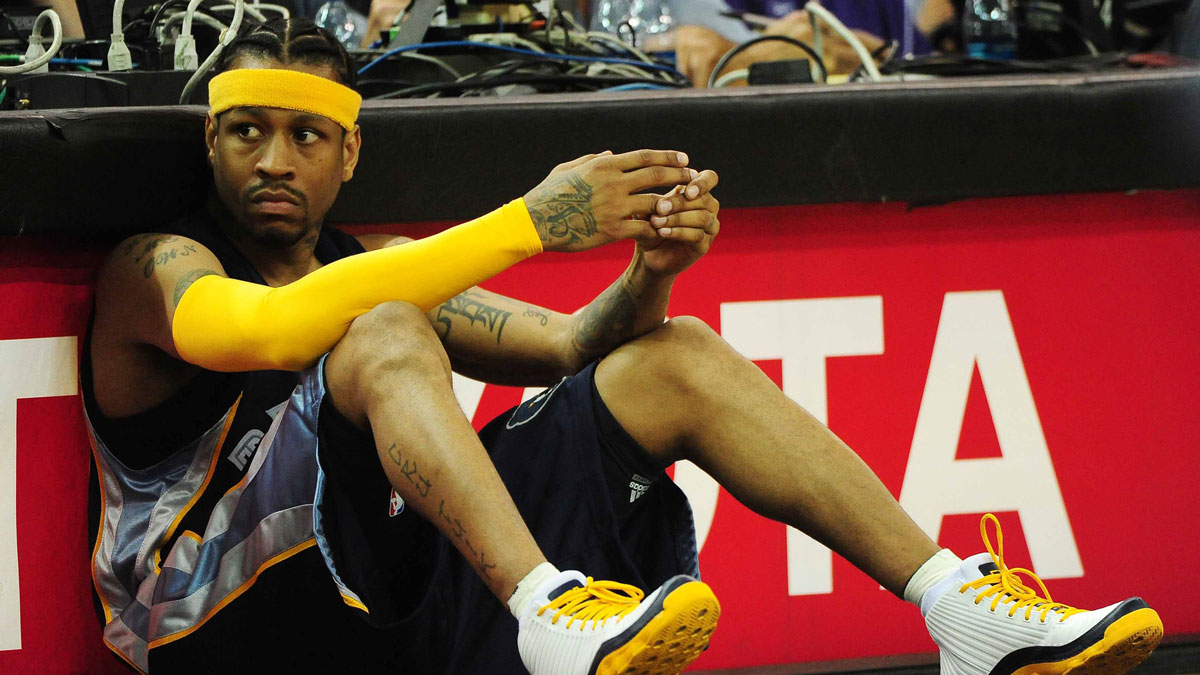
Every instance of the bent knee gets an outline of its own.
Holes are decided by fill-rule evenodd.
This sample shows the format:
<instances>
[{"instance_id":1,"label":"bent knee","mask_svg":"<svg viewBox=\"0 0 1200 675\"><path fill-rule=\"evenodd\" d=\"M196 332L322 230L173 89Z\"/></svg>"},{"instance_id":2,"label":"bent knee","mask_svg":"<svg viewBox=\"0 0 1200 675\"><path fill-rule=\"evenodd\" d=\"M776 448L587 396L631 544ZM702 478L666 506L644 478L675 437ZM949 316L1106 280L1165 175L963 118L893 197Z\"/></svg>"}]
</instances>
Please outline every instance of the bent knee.
<instances>
[{"instance_id":1,"label":"bent knee","mask_svg":"<svg viewBox=\"0 0 1200 675\"><path fill-rule=\"evenodd\" d=\"M402 302L386 302L354 319L345 335L332 350L325 365L326 382L340 412L353 421L360 421L365 411L365 400L376 387L392 385L396 377L448 377L450 370L449 360L426 315L417 306Z\"/></svg>"},{"instance_id":2,"label":"bent knee","mask_svg":"<svg viewBox=\"0 0 1200 675\"><path fill-rule=\"evenodd\" d=\"M334 352L350 352L359 360L369 358L390 358L429 350L440 343L425 314L417 307L409 303L395 301L380 304L352 321L345 335L334 348Z\"/></svg>"},{"instance_id":3,"label":"bent knee","mask_svg":"<svg viewBox=\"0 0 1200 675\"><path fill-rule=\"evenodd\" d=\"M669 319L652 333L657 339L676 344L700 347L716 346L716 343L725 344L718 334L704 321L692 316L682 316Z\"/></svg>"},{"instance_id":4,"label":"bent knee","mask_svg":"<svg viewBox=\"0 0 1200 675\"><path fill-rule=\"evenodd\" d=\"M694 317L686 316L671 319L653 331L616 349L604 359L603 366L610 371L623 371L632 380L653 381L660 385L672 385L684 389L692 388L694 376L705 369L695 367L701 362L708 364L714 359L720 358L722 352L735 354L732 349L707 323Z\"/></svg>"}]
</instances>

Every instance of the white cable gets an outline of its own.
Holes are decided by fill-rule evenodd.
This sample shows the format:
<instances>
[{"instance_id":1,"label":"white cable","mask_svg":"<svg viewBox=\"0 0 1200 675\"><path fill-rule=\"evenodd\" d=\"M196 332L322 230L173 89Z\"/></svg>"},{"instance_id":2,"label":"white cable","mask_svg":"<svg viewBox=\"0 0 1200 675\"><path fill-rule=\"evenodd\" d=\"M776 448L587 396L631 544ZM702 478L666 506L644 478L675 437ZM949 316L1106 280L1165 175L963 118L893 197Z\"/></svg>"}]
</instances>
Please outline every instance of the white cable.
<instances>
[{"instance_id":1,"label":"white cable","mask_svg":"<svg viewBox=\"0 0 1200 675\"><path fill-rule=\"evenodd\" d=\"M247 5L244 11L252 18L260 22L264 23L268 21L265 15L257 8ZM210 7L209 11L236 11L236 5L229 4Z\"/></svg>"},{"instance_id":2,"label":"white cable","mask_svg":"<svg viewBox=\"0 0 1200 675\"><path fill-rule=\"evenodd\" d=\"M213 16L204 12L198 11L193 15L194 20L210 27L219 32L227 29L229 27ZM181 11L169 15L167 19L161 24L164 31L172 25L181 22L185 20L185 12Z\"/></svg>"},{"instance_id":3,"label":"white cable","mask_svg":"<svg viewBox=\"0 0 1200 675\"><path fill-rule=\"evenodd\" d=\"M275 4L260 3L256 1L252 6L261 12L261 10L273 11L278 13L282 19L290 19L290 13L289 9L283 6Z\"/></svg>"},{"instance_id":4,"label":"white cable","mask_svg":"<svg viewBox=\"0 0 1200 675\"><path fill-rule=\"evenodd\" d=\"M649 63L653 63L651 58L643 52L612 35L607 33L596 31L585 33L589 38L611 44L615 46L620 50L632 54L640 60Z\"/></svg>"},{"instance_id":5,"label":"white cable","mask_svg":"<svg viewBox=\"0 0 1200 675\"><path fill-rule=\"evenodd\" d=\"M221 35L217 45L199 68L186 83L180 98L180 105L187 104L195 88L207 72L211 69L223 50L236 38L243 19L245 0L236 0L236 8L229 27ZM189 4L189 11L194 11L200 0L192 0ZM190 22L185 18L185 29L190 32Z\"/></svg>"},{"instance_id":6,"label":"white cable","mask_svg":"<svg viewBox=\"0 0 1200 675\"><path fill-rule=\"evenodd\" d=\"M173 65L174 70L197 70L199 61L194 38L191 32L194 16L197 12L198 7L202 0L191 0L183 14L183 22L180 34L175 40ZM171 16L168 20L176 18L177 14Z\"/></svg>"},{"instance_id":7,"label":"white cable","mask_svg":"<svg viewBox=\"0 0 1200 675\"><path fill-rule=\"evenodd\" d=\"M108 66L110 71L124 71L132 69L132 60L130 52L125 42L123 32L123 10L124 0L116 0L114 4L112 21L113 27L109 49L107 55Z\"/></svg>"},{"instance_id":8,"label":"white cable","mask_svg":"<svg viewBox=\"0 0 1200 675\"><path fill-rule=\"evenodd\" d=\"M203 0L190 0L187 8L183 14L183 23L180 34L175 42L173 66L175 70L197 70L199 61L194 38L192 34L192 22L199 14L202 23L212 26L213 24L203 19L204 14L197 10ZM227 31L228 27L218 22L218 31ZM168 24L179 15L172 16L164 23ZM234 5L235 17L239 11L239 5Z\"/></svg>"},{"instance_id":9,"label":"white cable","mask_svg":"<svg viewBox=\"0 0 1200 675\"><path fill-rule=\"evenodd\" d=\"M456 80L463 77L462 73L457 70L441 59L428 55L415 52L403 52L394 56L404 59L426 62L436 66Z\"/></svg>"},{"instance_id":10,"label":"white cable","mask_svg":"<svg viewBox=\"0 0 1200 675\"><path fill-rule=\"evenodd\" d=\"M809 13L810 24L813 38L812 42L812 46L815 52L819 55L823 62L826 62L826 55L823 44L823 35L820 26L820 21L818 15L814 13Z\"/></svg>"},{"instance_id":11,"label":"white cable","mask_svg":"<svg viewBox=\"0 0 1200 675\"><path fill-rule=\"evenodd\" d=\"M541 53L545 53L545 50L539 45L533 42L515 35L507 33L481 34L468 35L467 41L484 43L485 44L495 44L503 46L514 46L519 45L531 50Z\"/></svg>"},{"instance_id":12,"label":"white cable","mask_svg":"<svg viewBox=\"0 0 1200 675\"><path fill-rule=\"evenodd\" d=\"M63 31L61 21L57 13L51 9L46 9L37 16L29 40L29 46L25 56L25 63L15 66L0 66L0 74L11 75L33 72L46 72L50 61L57 53L62 43ZM42 45L42 32L46 21L50 21L53 31L52 44L47 52Z\"/></svg>"},{"instance_id":13,"label":"white cable","mask_svg":"<svg viewBox=\"0 0 1200 675\"><path fill-rule=\"evenodd\" d=\"M112 28L113 34L120 34L123 42L123 12L124 0L115 0L112 17Z\"/></svg>"},{"instance_id":14,"label":"white cable","mask_svg":"<svg viewBox=\"0 0 1200 675\"><path fill-rule=\"evenodd\" d=\"M182 29L181 36L185 35L191 38L191 32L193 16L197 11L199 6L203 0L190 0L185 12ZM235 8L235 14L238 12Z\"/></svg>"},{"instance_id":15,"label":"white cable","mask_svg":"<svg viewBox=\"0 0 1200 675\"><path fill-rule=\"evenodd\" d=\"M860 60L870 80L875 81L881 81L881 74L869 52L858 37L851 31L833 14L816 2L811 1L806 3L804 9L817 16L826 23L851 46Z\"/></svg>"},{"instance_id":16,"label":"white cable","mask_svg":"<svg viewBox=\"0 0 1200 675\"><path fill-rule=\"evenodd\" d=\"M643 79L649 79L649 74L633 65L622 64L592 63L590 64L583 64L574 67L568 70L568 74L574 74L583 73L590 76L597 76L606 73L611 73L619 76Z\"/></svg>"},{"instance_id":17,"label":"white cable","mask_svg":"<svg viewBox=\"0 0 1200 675\"><path fill-rule=\"evenodd\" d=\"M735 81L748 79L749 69L745 68L728 72L719 77L713 85L714 88L719 88L727 86L730 83Z\"/></svg>"}]
</instances>

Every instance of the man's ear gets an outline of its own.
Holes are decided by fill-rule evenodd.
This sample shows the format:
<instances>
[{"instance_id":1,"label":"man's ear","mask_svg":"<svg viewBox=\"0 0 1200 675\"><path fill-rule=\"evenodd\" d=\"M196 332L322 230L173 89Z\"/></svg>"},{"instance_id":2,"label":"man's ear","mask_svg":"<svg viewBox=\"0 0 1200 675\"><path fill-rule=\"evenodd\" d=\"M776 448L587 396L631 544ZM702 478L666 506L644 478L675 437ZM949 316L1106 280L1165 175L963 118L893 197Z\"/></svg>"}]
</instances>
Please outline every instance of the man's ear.
<instances>
[{"instance_id":1,"label":"man's ear","mask_svg":"<svg viewBox=\"0 0 1200 675\"><path fill-rule=\"evenodd\" d=\"M343 141L343 176L342 181L347 183L352 177L360 156L361 140L361 128L356 124L352 130L345 133Z\"/></svg>"},{"instance_id":2,"label":"man's ear","mask_svg":"<svg viewBox=\"0 0 1200 675\"><path fill-rule=\"evenodd\" d=\"M205 123L205 139L207 150L207 160L211 167L214 164L215 154L215 143L219 122L210 112L206 114Z\"/></svg>"}]
</instances>

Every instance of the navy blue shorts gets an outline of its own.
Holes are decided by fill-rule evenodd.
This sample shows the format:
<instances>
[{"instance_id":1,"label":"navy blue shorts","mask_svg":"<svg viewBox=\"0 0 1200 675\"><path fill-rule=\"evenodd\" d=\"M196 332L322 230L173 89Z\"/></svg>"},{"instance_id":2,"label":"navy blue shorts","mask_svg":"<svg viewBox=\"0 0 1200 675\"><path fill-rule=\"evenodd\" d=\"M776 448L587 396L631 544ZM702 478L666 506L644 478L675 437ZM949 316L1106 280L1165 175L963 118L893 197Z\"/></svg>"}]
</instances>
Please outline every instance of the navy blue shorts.
<instances>
[{"instance_id":1,"label":"navy blue shorts","mask_svg":"<svg viewBox=\"0 0 1200 675\"><path fill-rule=\"evenodd\" d=\"M561 569L577 569L590 576L635 584L649 591L677 573L699 576L692 513L685 496L613 417L595 389L595 363L494 420L478 434L524 519L549 561ZM371 436L350 424L326 401L320 411L318 457L325 474L325 490L318 507L330 570L366 605L372 632L362 638L401 640L393 646L412 672L523 672L516 648L517 623L504 605L493 597L469 565L438 531L409 508L392 517L389 507L391 488L381 469Z\"/></svg>"}]
</instances>

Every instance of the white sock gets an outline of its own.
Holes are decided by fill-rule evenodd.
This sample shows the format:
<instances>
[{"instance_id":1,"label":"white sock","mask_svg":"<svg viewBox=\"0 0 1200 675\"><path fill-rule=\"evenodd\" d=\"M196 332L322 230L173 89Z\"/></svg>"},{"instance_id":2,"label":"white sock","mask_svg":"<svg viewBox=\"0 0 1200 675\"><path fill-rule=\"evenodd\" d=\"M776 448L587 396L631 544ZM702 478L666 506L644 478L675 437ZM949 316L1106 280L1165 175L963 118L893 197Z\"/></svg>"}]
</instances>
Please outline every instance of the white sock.
<instances>
[{"instance_id":1,"label":"white sock","mask_svg":"<svg viewBox=\"0 0 1200 675\"><path fill-rule=\"evenodd\" d=\"M925 593L960 567L962 563L961 559L948 549L942 549L930 558L915 572L906 585L903 599L921 608L921 601Z\"/></svg>"},{"instance_id":2,"label":"white sock","mask_svg":"<svg viewBox=\"0 0 1200 675\"><path fill-rule=\"evenodd\" d=\"M546 581L558 575L560 571L554 566L548 562L543 562L535 567L519 582L513 594L507 602L510 611L516 619L520 619L524 612L527 605L537 589Z\"/></svg>"}]
</instances>

